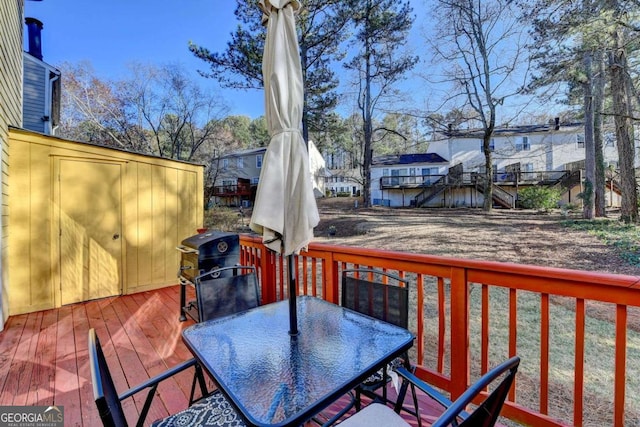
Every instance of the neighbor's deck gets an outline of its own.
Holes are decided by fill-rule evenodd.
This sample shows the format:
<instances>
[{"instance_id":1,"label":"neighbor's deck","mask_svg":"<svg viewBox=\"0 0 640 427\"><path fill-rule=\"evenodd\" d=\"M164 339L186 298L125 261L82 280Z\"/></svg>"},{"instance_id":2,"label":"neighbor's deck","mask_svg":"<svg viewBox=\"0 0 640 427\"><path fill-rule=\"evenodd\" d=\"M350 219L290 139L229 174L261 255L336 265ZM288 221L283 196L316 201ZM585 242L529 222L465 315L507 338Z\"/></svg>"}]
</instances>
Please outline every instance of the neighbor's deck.
<instances>
[{"instance_id":1,"label":"neighbor's deck","mask_svg":"<svg viewBox=\"0 0 640 427\"><path fill-rule=\"evenodd\" d=\"M94 404L87 348L87 333L90 328L95 328L103 346L117 389L122 391L193 356L181 340L181 331L194 321L178 322L179 286L173 286L165 289L81 303L51 310L10 317L0 337L0 405L56 405L64 407L65 426L95 426L101 424ZM193 371L189 370L161 384L147 420L149 422L180 410L187 406ZM122 404L130 421L136 419L142 396L136 401L127 401ZM422 400L423 419L428 420L438 411L429 400ZM416 426L415 418L407 417L409 422ZM339 406L335 405L326 412L332 412Z\"/></svg>"}]
</instances>

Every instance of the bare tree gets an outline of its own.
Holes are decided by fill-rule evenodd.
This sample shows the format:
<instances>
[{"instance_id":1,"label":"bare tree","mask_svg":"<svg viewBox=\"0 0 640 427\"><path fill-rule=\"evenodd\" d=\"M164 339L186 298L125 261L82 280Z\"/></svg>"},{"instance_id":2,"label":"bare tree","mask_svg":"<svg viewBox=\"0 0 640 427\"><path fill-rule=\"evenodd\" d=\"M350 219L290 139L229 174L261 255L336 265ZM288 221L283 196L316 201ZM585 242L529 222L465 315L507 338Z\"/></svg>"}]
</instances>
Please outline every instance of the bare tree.
<instances>
[{"instance_id":1,"label":"bare tree","mask_svg":"<svg viewBox=\"0 0 640 427\"><path fill-rule=\"evenodd\" d=\"M89 62L81 62L77 64L65 63L61 66L63 82L61 123L57 135L74 140L88 142L141 153L151 153L151 148L147 143L142 128L137 125L130 110L129 105L123 97L118 83L112 81L99 78Z\"/></svg>"},{"instance_id":2,"label":"bare tree","mask_svg":"<svg viewBox=\"0 0 640 427\"><path fill-rule=\"evenodd\" d=\"M370 170L372 162L374 135L375 130L373 125L379 102L393 94L394 85L403 78L407 71L413 68L419 59L403 51L407 41L407 35L415 19L409 2L398 2L394 0L350 0L347 4L351 10L356 30L355 39L352 43L358 52L344 67L357 73L358 95L358 108L362 116L363 135L362 146L363 162L363 201L365 206L370 206Z\"/></svg>"},{"instance_id":3,"label":"bare tree","mask_svg":"<svg viewBox=\"0 0 640 427\"><path fill-rule=\"evenodd\" d=\"M63 103L61 135L65 137L173 159L192 160L200 149L212 141L226 111L226 104L214 94L205 92L189 78L181 67L171 65L159 66L135 64L131 67L131 77L118 81L103 80L97 77L88 63L83 63L76 66L70 65L65 66L65 79L63 87Z\"/></svg>"},{"instance_id":4,"label":"bare tree","mask_svg":"<svg viewBox=\"0 0 640 427\"><path fill-rule=\"evenodd\" d=\"M201 146L212 137L227 112L227 108L224 102L213 94L203 91L194 81L190 80L182 67L174 65L157 66L135 64L131 66L133 77L123 83L128 103L134 108L141 126L149 130L155 153L163 157L185 160L191 160Z\"/></svg>"},{"instance_id":5,"label":"bare tree","mask_svg":"<svg viewBox=\"0 0 640 427\"><path fill-rule=\"evenodd\" d=\"M440 65L445 79L439 83L448 83L451 90L447 102L463 110L469 107L476 114L471 118L479 122L483 131L482 142L485 159L484 200L483 210L490 211L492 207L493 185L492 181L493 171L492 156L490 143L496 124L497 109L504 104L506 99L519 94L523 85L516 82L518 80L524 83L528 69L528 57L524 48L525 31L517 17L511 0L438 0L435 4L433 11L437 25L437 33L431 44L436 62Z\"/></svg>"}]
</instances>

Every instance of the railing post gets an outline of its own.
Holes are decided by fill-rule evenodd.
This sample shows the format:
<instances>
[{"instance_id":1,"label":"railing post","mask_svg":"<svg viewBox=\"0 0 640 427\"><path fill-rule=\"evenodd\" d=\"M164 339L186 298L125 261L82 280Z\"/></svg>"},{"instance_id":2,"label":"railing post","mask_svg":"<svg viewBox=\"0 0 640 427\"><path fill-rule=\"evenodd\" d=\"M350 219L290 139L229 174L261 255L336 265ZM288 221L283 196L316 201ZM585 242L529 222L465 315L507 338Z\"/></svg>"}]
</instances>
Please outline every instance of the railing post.
<instances>
[{"instance_id":1,"label":"railing post","mask_svg":"<svg viewBox=\"0 0 640 427\"><path fill-rule=\"evenodd\" d=\"M464 392L468 387L470 375L469 358L469 298L467 278L467 272L465 268L459 267L453 267L451 277L451 340L450 356L451 358L451 386L450 390L453 401Z\"/></svg>"},{"instance_id":2,"label":"railing post","mask_svg":"<svg viewBox=\"0 0 640 427\"><path fill-rule=\"evenodd\" d=\"M276 301L276 288L277 284L276 281L275 258L274 253L268 250L263 244L260 249L261 255L260 259L261 267L261 281L263 289L263 297L264 303L271 303Z\"/></svg>"},{"instance_id":3,"label":"railing post","mask_svg":"<svg viewBox=\"0 0 640 427\"><path fill-rule=\"evenodd\" d=\"M339 303L338 298L339 294L338 290L339 288L338 284L339 282L337 262L334 259L334 253L330 251L329 256L323 258L323 276L322 274L323 281L322 285L323 293L323 299L330 302L337 304Z\"/></svg>"}]
</instances>

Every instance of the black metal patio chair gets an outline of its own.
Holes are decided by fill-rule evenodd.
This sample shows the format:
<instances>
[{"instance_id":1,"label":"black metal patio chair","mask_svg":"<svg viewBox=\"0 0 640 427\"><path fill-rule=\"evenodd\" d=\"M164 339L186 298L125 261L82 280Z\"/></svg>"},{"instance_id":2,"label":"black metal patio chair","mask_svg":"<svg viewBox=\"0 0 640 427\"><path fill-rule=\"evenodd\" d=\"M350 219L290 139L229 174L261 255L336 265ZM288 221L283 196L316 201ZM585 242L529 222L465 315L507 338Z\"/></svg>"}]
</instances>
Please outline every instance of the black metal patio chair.
<instances>
[{"instance_id":1,"label":"black metal patio chair","mask_svg":"<svg viewBox=\"0 0 640 427\"><path fill-rule=\"evenodd\" d=\"M495 425L515 378L520 361L519 357L515 356L495 367L484 375L453 402L445 396L404 368L396 368L397 373L403 377L403 385L412 384L443 406L445 410L430 426L435 427L455 426L460 427L491 427ZM394 410L384 405L377 403L373 403L340 424L344 427L360 427L378 425L384 425L390 427L405 427L410 426L398 413L403 402L399 399ZM485 398L479 405L476 398L492 384L497 384L493 390L487 393ZM473 402L478 405L472 412L466 412L467 406Z\"/></svg>"},{"instance_id":2,"label":"black metal patio chair","mask_svg":"<svg viewBox=\"0 0 640 427\"><path fill-rule=\"evenodd\" d=\"M105 427L124 427L128 426L121 402L125 399L145 390L149 391L135 426L143 426L159 383L189 368L194 367L196 372L192 386L189 402L189 407L182 411L152 423L151 427L167 427L196 426L214 427L242 427L246 425L219 390L208 394L202 370L195 359L188 360L124 392L118 395L97 335L94 329L90 329L88 335L89 344L88 348L94 398L102 422ZM203 397L194 402L194 398L196 387L196 379Z\"/></svg>"},{"instance_id":3,"label":"black metal patio chair","mask_svg":"<svg viewBox=\"0 0 640 427\"><path fill-rule=\"evenodd\" d=\"M195 278L196 300L197 304L199 321L201 322L254 308L260 305L260 297L255 266L237 265L213 270L200 275Z\"/></svg>"},{"instance_id":4,"label":"black metal patio chair","mask_svg":"<svg viewBox=\"0 0 640 427\"><path fill-rule=\"evenodd\" d=\"M396 275L380 270L364 268L342 270L341 305L345 307L390 323L408 330L409 281ZM387 395L387 385L390 380L386 367L365 380L356 390L356 409L360 410L361 394L384 403L389 402ZM404 366L410 369L408 355L406 354L392 362L391 366ZM412 388L417 417L418 404L414 389Z\"/></svg>"}]
</instances>

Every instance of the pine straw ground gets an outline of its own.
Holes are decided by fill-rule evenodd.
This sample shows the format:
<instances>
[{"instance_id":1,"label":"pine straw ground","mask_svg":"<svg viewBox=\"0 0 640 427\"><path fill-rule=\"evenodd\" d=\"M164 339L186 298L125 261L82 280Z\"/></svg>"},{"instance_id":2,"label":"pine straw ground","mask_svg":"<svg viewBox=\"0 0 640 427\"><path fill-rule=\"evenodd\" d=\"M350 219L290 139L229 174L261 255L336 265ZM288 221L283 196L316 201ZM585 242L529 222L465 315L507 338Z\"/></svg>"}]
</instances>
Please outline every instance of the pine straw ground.
<instances>
[{"instance_id":1,"label":"pine straw ground","mask_svg":"<svg viewBox=\"0 0 640 427\"><path fill-rule=\"evenodd\" d=\"M463 258L488 260L633 275L640 276L640 264L632 265L620 250L587 231L566 227L566 217L557 212L542 214L532 211L495 209L490 214L477 209L420 209L362 208L362 201L351 198L331 198L317 201L322 220L316 228L314 241ZM587 353L585 357L585 426L612 425L612 382L613 350L610 338L615 333L613 319L615 306L590 303L587 309ZM555 324L552 328L550 362L553 369L551 382L551 415L572 422L573 328L575 324L574 300L553 298L551 314ZM634 308L629 313L627 404L627 425L637 425L640 418L640 311ZM533 325L529 335L520 331L518 337L519 348L534 348L533 354L523 356L519 377L518 399L523 399L536 409L539 397L536 389L539 329ZM519 324L539 325L539 298L535 295L521 295L519 299ZM491 294L492 314L506 304L507 296L497 291ZM501 322L507 318L503 315L492 328L494 340L507 339L506 329ZM491 353L502 359L504 352L498 343ZM333 225L336 229L336 236L328 236L328 228ZM479 314L478 307L472 303L472 313ZM472 289L472 294L479 295L479 289ZM428 310L432 302L427 299Z\"/></svg>"}]
</instances>

